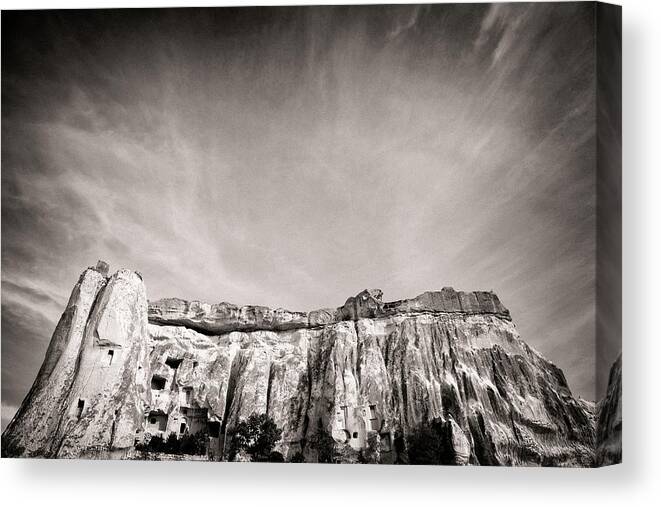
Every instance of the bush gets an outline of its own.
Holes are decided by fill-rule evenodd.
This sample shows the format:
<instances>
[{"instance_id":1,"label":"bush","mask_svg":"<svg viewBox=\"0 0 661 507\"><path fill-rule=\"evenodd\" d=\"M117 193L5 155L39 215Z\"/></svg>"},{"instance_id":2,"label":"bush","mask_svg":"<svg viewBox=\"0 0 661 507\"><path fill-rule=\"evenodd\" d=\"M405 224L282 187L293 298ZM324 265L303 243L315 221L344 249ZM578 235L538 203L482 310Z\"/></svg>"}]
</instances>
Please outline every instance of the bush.
<instances>
[{"instance_id":1,"label":"bush","mask_svg":"<svg viewBox=\"0 0 661 507\"><path fill-rule=\"evenodd\" d=\"M403 435L400 431L396 431L394 437L394 441L393 445L396 457L396 464L407 464L407 460L404 459L406 455L406 441Z\"/></svg>"},{"instance_id":2,"label":"bush","mask_svg":"<svg viewBox=\"0 0 661 507\"><path fill-rule=\"evenodd\" d=\"M282 435L282 431L267 414L253 414L246 420L241 422L232 430L228 436L229 440L228 458L231 462L242 451L249 455L252 461L260 461L262 462L271 461L273 448ZM281 457L281 453L276 453Z\"/></svg>"},{"instance_id":3,"label":"bush","mask_svg":"<svg viewBox=\"0 0 661 507\"><path fill-rule=\"evenodd\" d=\"M167 439L164 444L164 452L171 454L179 454L180 448L180 443L178 439L176 434L172 432L169 434Z\"/></svg>"},{"instance_id":4,"label":"bush","mask_svg":"<svg viewBox=\"0 0 661 507\"><path fill-rule=\"evenodd\" d=\"M186 454L191 455L204 455L207 451L208 434L205 432L201 432L194 434L187 434L178 438L174 432L169 434L166 441L159 435L152 436L146 444L142 443L136 444L135 448L139 451L180 455Z\"/></svg>"},{"instance_id":5,"label":"bush","mask_svg":"<svg viewBox=\"0 0 661 507\"><path fill-rule=\"evenodd\" d=\"M422 424L409 434L406 440L409 461L411 464L430 465L447 465L453 463L454 453L449 437L448 427L441 421L434 421L430 423Z\"/></svg>"},{"instance_id":6,"label":"bush","mask_svg":"<svg viewBox=\"0 0 661 507\"><path fill-rule=\"evenodd\" d=\"M194 434L187 434L179 439L179 454L203 455L207 454L208 435L209 434L205 431Z\"/></svg>"},{"instance_id":7,"label":"bush","mask_svg":"<svg viewBox=\"0 0 661 507\"><path fill-rule=\"evenodd\" d=\"M305 462L305 458L302 452L299 451L293 455L290 462L293 463L303 463Z\"/></svg>"},{"instance_id":8,"label":"bush","mask_svg":"<svg viewBox=\"0 0 661 507\"><path fill-rule=\"evenodd\" d=\"M165 443L163 438L159 435L152 435L146 443L138 443L135 447L138 451L151 452L165 452Z\"/></svg>"},{"instance_id":9,"label":"bush","mask_svg":"<svg viewBox=\"0 0 661 507\"><path fill-rule=\"evenodd\" d=\"M276 451L272 451L269 456L268 460L269 462L284 463L284 457L281 453Z\"/></svg>"}]
</instances>

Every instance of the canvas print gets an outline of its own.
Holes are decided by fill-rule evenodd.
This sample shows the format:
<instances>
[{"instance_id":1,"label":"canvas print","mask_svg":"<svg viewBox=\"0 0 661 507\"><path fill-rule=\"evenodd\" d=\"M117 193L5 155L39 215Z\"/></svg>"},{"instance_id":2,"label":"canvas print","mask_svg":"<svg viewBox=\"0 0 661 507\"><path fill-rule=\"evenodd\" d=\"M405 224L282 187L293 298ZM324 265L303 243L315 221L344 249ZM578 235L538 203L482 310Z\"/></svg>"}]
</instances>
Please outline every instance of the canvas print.
<instances>
[{"instance_id":1,"label":"canvas print","mask_svg":"<svg viewBox=\"0 0 661 507\"><path fill-rule=\"evenodd\" d=\"M621 198L620 7L594 2L2 11L2 458L48 458L357 464L594 467L621 462Z\"/></svg>"}]
</instances>

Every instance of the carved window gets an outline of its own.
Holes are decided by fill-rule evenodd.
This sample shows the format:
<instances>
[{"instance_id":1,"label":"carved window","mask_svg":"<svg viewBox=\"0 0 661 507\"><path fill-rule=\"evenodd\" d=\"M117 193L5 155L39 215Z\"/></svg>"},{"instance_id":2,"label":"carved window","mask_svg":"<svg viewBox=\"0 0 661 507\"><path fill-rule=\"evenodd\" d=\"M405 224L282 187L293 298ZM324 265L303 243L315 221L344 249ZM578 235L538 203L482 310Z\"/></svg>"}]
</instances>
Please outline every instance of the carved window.
<instances>
[{"instance_id":1,"label":"carved window","mask_svg":"<svg viewBox=\"0 0 661 507\"><path fill-rule=\"evenodd\" d=\"M346 426L346 422L348 418L348 407L345 405L344 405L340 407L344 420L343 422Z\"/></svg>"},{"instance_id":2,"label":"carved window","mask_svg":"<svg viewBox=\"0 0 661 507\"><path fill-rule=\"evenodd\" d=\"M165 414L157 412L150 413L148 418L148 422L151 428L152 429L156 429L159 431L166 431L168 418Z\"/></svg>"},{"instance_id":3,"label":"carved window","mask_svg":"<svg viewBox=\"0 0 661 507\"><path fill-rule=\"evenodd\" d=\"M166 383L166 379L157 375L152 376L151 385L151 389L154 390L163 390L165 387Z\"/></svg>"},{"instance_id":4,"label":"carved window","mask_svg":"<svg viewBox=\"0 0 661 507\"><path fill-rule=\"evenodd\" d=\"M110 366L112 363L114 356L114 350L109 350L107 354L106 361L107 359L107 366Z\"/></svg>"},{"instance_id":5,"label":"carved window","mask_svg":"<svg viewBox=\"0 0 661 507\"><path fill-rule=\"evenodd\" d=\"M220 433L220 422L214 421L212 421L208 423L208 432L210 437L214 438L218 438Z\"/></svg>"},{"instance_id":6,"label":"carved window","mask_svg":"<svg viewBox=\"0 0 661 507\"><path fill-rule=\"evenodd\" d=\"M81 419L84 408L85 402L83 399L79 399L77 404L76 417L79 421Z\"/></svg>"},{"instance_id":7,"label":"carved window","mask_svg":"<svg viewBox=\"0 0 661 507\"><path fill-rule=\"evenodd\" d=\"M173 369L177 369L180 365L184 359L168 357L165 362L166 365Z\"/></svg>"}]
</instances>

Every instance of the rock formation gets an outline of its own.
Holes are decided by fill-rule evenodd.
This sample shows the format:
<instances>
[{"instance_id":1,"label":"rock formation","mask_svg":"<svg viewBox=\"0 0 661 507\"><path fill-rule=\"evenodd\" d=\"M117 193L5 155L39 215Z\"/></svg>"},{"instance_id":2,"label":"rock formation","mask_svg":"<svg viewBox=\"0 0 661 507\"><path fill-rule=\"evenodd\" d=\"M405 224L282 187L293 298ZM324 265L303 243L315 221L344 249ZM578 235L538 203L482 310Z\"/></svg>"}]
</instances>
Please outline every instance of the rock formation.
<instances>
[{"instance_id":1,"label":"rock formation","mask_svg":"<svg viewBox=\"0 0 661 507\"><path fill-rule=\"evenodd\" d=\"M3 454L52 457L80 457L95 449L120 449L132 446L134 442L135 428L142 424L145 377L140 373L147 356L147 302L144 284L137 274L128 270L122 270L106 278L107 266L100 262L96 268L89 268L81 275L55 331L42 366L35 382L16 415L2 437Z\"/></svg>"},{"instance_id":2,"label":"rock formation","mask_svg":"<svg viewBox=\"0 0 661 507\"><path fill-rule=\"evenodd\" d=\"M619 392L613 389L599 405L573 398L562 371L521 341L508 311L492 292L457 292L449 287L408 300L383 303L381 290L365 290L338 308L299 312L255 306L238 307L227 303L211 304L170 299L148 303L141 275L123 269L108 278L108 266L102 263L83 272L52 338L42 367L33 386L2 438L4 456L134 458L136 445L155 435L205 434L208 459L225 459L226 434L240 421L253 414L267 413L283 431L277 449L288 460L298 457L313 462L320 459L320 440L329 439L339 462L407 463L409 438L431 423L443 428L443 463L490 465L594 466L618 461L612 442L603 435L620 438L609 429L621 427Z\"/></svg>"},{"instance_id":3,"label":"rock formation","mask_svg":"<svg viewBox=\"0 0 661 507\"><path fill-rule=\"evenodd\" d=\"M595 461L596 466L620 463L622 459L622 359L621 354L613 365L610 371L608 389L606 395L597 405L598 422L597 427L597 449Z\"/></svg>"}]
</instances>

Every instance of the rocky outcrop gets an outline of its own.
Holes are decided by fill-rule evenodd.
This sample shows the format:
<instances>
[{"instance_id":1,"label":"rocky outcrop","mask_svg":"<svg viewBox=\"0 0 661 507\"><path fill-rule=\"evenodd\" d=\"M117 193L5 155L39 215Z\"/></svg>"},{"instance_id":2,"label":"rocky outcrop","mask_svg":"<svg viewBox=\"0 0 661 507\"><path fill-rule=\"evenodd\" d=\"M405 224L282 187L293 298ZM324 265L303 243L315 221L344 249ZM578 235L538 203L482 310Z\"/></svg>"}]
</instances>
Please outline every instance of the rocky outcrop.
<instances>
[{"instance_id":1,"label":"rocky outcrop","mask_svg":"<svg viewBox=\"0 0 661 507\"><path fill-rule=\"evenodd\" d=\"M73 290L65 310L58 323L46 353L44 361L33 385L14 418L8 426L2 437L3 454L33 456L51 456L55 445L52 436L57 434L67 406L67 399L77 375L79 358L89 317L99 292L106 284L106 277L95 269L91 268L83 272Z\"/></svg>"},{"instance_id":2,"label":"rocky outcrop","mask_svg":"<svg viewBox=\"0 0 661 507\"><path fill-rule=\"evenodd\" d=\"M604 399L599 402L597 406L598 419L597 424L597 448L595 460L596 467L621 463L622 459L622 359L621 354L612 366L610 371L608 389Z\"/></svg>"},{"instance_id":3,"label":"rocky outcrop","mask_svg":"<svg viewBox=\"0 0 661 507\"><path fill-rule=\"evenodd\" d=\"M366 290L354 297L350 297L340 308L315 310L310 312L294 312L283 309L274 310L261 306L238 306L228 303L209 304L197 301L190 302L176 298L158 300L149 304L149 321L159 324L184 326L206 334L221 334L236 331L279 331L312 328L338 323L344 321L356 321L363 318L389 317L402 314L447 313L466 315L476 314L495 315L505 319L510 319L509 312L493 292L458 292L448 286L437 292L426 292L413 299L382 303L382 291L376 289Z\"/></svg>"},{"instance_id":4,"label":"rocky outcrop","mask_svg":"<svg viewBox=\"0 0 661 507\"><path fill-rule=\"evenodd\" d=\"M135 428L142 426L142 400L144 393L145 378L139 369L147 363L147 321L146 317L147 301L143 282L133 271L121 270L110 277L104 276L103 264L98 264L96 268L89 268L81 276L54 334L41 369L28 395L2 437L3 456L81 457L98 449L126 449L134 445Z\"/></svg>"},{"instance_id":5,"label":"rocky outcrop","mask_svg":"<svg viewBox=\"0 0 661 507\"><path fill-rule=\"evenodd\" d=\"M207 433L209 459L225 458L225 435L241 420L253 414L267 413L283 431L278 450L288 459L301 455L308 461L318 461L322 452L319 442L330 438L339 461L410 462L406 441L431 423L442 429L444 462L451 464L498 465L590 466L595 463L595 405L573 397L562 372L521 340L508 312L492 292L459 292L446 288L403 301L383 302L381 290L365 290L338 308L305 312L168 299L147 304L144 285L138 273L122 270L108 278L97 269L88 269L81 277L55 333L44 364L31 391L3 436L3 455L62 457L135 457L134 444L154 435Z\"/></svg>"}]
</instances>

